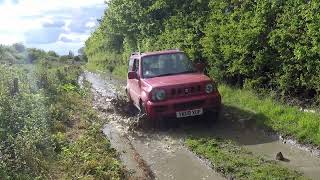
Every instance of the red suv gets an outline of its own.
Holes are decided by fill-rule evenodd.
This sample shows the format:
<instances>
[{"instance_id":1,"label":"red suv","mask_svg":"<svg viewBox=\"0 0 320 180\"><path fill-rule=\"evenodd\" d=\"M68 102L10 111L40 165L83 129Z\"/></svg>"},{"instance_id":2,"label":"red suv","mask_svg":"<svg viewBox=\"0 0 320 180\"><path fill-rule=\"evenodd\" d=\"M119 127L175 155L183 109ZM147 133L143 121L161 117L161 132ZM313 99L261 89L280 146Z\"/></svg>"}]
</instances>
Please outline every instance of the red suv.
<instances>
[{"instance_id":1,"label":"red suv","mask_svg":"<svg viewBox=\"0 0 320 180\"><path fill-rule=\"evenodd\" d=\"M181 118L201 115L205 113L211 113L206 117L214 118L218 118L211 115L217 115L220 109L221 103L221 97L217 89L215 82L203 73L203 71L196 68L193 63L189 60L184 52L179 50L168 50L164 51L147 53L133 53L130 58L126 91L130 102L142 112L146 113L149 119L154 120L167 117Z\"/></svg>"}]
</instances>

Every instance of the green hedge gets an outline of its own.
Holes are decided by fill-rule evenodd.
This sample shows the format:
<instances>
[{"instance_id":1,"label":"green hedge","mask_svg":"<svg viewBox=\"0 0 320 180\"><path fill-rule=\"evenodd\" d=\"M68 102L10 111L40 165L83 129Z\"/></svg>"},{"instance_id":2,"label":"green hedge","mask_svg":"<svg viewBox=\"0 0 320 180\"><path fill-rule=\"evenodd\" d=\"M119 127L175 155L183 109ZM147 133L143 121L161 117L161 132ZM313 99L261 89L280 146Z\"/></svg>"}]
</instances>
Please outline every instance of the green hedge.
<instances>
[{"instance_id":1,"label":"green hedge","mask_svg":"<svg viewBox=\"0 0 320 180\"><path fill-rule=\"evenodd\" d=\"M304 99L319 100L320 84L320 63L319 59L320 27L320 3L315 1L305 1L301 0L285 1L280 0L262 1L245 0L241 1L209 0L151 0L112 0L108 2L104 17L100 20L100 26L86 42L86 51L90 64L98 63L101 67L125 65L131 51L143 51L179 48L185 50L192 59L199 59L207 61L209 73L218 80L234 85L244 86L256 89L272 89L282 95Z\"/></svg>"}]
</instances>

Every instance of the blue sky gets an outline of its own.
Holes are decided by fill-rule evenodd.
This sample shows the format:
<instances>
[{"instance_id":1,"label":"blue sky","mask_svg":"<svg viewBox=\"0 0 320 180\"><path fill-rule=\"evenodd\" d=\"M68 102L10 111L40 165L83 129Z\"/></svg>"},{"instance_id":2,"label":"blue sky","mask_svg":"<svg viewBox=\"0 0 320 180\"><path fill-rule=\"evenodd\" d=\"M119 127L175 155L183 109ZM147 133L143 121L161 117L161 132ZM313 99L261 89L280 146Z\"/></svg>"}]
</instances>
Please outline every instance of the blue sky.
<instances>
[{"instance_id":1,"label":"blue sky","mask_svg":"<svg viewBox=\"0 0 320 180\"><path fill-rule=\"evenodd\" d=\"M83 46L85 41L97 25L97 19L102 17L105 7L104 0L0 0L0 44L5 44L9 45L18 42L25 44L28 47L34 47L46 50L53 50L61 54L66 54L71 50L76 53L79 48Z\"/></svg>"}]
</instances>

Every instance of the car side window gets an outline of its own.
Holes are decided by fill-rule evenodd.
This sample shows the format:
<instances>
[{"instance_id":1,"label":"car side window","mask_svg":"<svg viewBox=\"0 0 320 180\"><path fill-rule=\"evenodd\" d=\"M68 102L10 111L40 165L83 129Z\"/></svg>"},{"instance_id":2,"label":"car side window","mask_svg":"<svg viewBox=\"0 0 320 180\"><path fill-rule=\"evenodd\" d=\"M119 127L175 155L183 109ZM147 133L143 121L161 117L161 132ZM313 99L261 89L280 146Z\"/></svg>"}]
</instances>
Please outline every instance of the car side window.
<instances>
[{"instance_id":1,"label":"car side window","mask_svg":"<svg viewBox=\"0 0 320 180\"><path fill-rule=\"evenodd\" d=\"M139 60L138 59L134 59L134 62L132 71L134 71L138 73L139 69Z\"/></svg>"},{"instance_id":2,"label":"car side window","mask_svg":"<svg viewBox=\"0 0 320 180\"><path fill-rule=\"evenodd\" d=\"M132 71L133 67L134 60L132 59L129 60L129 65L128 70L129 72Z\"/></svg>"}]
</instances>

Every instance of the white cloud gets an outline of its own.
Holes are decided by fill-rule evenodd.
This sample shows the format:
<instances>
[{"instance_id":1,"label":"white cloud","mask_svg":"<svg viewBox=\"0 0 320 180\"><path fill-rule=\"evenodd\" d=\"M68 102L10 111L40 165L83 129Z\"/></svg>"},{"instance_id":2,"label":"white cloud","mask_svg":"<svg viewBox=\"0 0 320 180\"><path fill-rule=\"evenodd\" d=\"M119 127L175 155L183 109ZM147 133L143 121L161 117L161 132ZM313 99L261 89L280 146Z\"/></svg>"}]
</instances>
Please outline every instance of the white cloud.
<instances>
[{"instance_id":1,"label":"white cloud","mask_svg":"<svg viewBox=\"0 0 320 180\"><path fill-rule=\"evenodd\" d=\"M10 35L2 34L0 31L0 42L2 42L2 44L8 45L18 42L24 42L22 41L20 40L24 38L23 37L19 37L19 34L13 34L9 36Z\"/></svg>"},{"instance_id":2,"label":"white cloud","mask_svg":"<svg viewBox=\"0 0 320 180\"><path fill-rule=\"evenodd\" d=\"M67 41L75 43L76 42L84 42L89 36L89 34L72 33L69 33L67 34L64 33L60 35L59 40L62 41L67 40L64 42L68 42Z\"/></svg>"},{"instance_id":3,"label":"white cloud","mask_svg":"<svg viewBox=\"0 0 320 180\"><path fill-rule=\"evenodd\" d=\"M8 15L12 17L23 16L27 16L42 15L47 12L62 9L72 9L77 8L81 9L81 8L95 5L100 6L104 4L104 0L49 0L20 0L17 4L13 4L10 0L5 0L5 1L0 7L0 14L1 16L6 15Z\"/></svg>"},{"instance_id":4,"label":"white cloud","mask_svg":"<svg viewBox=\"0 0 320 180\"><path fill-rule=\"evenodd\" d=\"M96 21L90 21L86 23L85 26L89 28L93 28L97 25Z\"/></svg>"},{"instance_id":5,"label":"white cloud","mask_svg":"<svg viewBox=\"0 0 320 180\"><path fill-rule=\"evenodd\" d=\"M51 42L62 40L60 36L68 34L65 37L73 41L80 40L78 44L82 45L96 24L95 20L99 18L103 15L103 10L105 7L104 0L27 0L19 0L17 3L10 0L4 0L4 2L0 3L0 44L10 44L16 42L24 42L28 46L34 46L37 44L46 43L45 47L50 49L50 43L52 46L52 50L62 51L61 42L58 46ZM65 52L69 52L68 45L66 48Z\"/></svg>"},{"instance_id":6,"label":"white cloud","mask_svg":"<svg viewBox=\"0 0 320 180\"><path fill-rule=\"evenodd\" d=\"M58 42L47 44L30 44L31 47L40 48L46 51L48 51L54 49L57 53L62 54L67 54L69 51L70 50L76 54L77 54L78 49L80 49L85 44L81 43L65 43L61 41L56 41Z\"/></svg>"}]
</instances>

